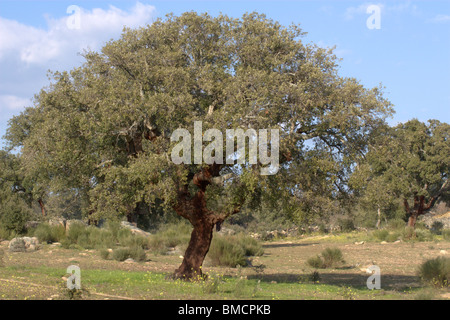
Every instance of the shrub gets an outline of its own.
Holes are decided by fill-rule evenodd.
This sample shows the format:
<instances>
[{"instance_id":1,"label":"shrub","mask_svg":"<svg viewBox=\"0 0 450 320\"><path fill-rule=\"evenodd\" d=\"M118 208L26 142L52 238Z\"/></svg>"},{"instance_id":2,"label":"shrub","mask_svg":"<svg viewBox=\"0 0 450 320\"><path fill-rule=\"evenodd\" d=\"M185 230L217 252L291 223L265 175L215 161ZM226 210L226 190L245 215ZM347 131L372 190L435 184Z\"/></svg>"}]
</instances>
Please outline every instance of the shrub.
<instances>
[{"instance_id":1,"label":"shrub","mask_svg":"<svg viewBox=\"0 0 450 320\"><path fill-rule=\"evenodd\" d=\"M219 287L221 280L222 279L218 276L214 275L215 276L209 276L207 279L207 281L204 281L203 286L203 292L207 294L213 294L218 292Z\"/></svg>"},{"instance_id":2,"label":"shrub","mask_svg":"<svg viewBox=\"0 0 450 320\"><path fill-rule=\"evenodd\" d=\"M226 266L231 267L242 266L246 266L247 264L245 255L245 251L241 245L235 241L230 241L224 236L216 236L213 240L209 251L208 256L213 266Z\"/></svg>"},{"instance_id":3,"label":"shrub","mask_svg":"<svg viewBox=\"0 0 450 320\"><path fill-rule=\"evenodd\" d=\"M442 235L444 239L445 240L446 240L450 241L450 229L446 229L442 231Z\"/></svg>"},{"instance_id":4,"label":"shrub","mask_svg":"<svg viewBox=\"0 0 450 320\"><path fill-rule=\"evenodd\" d=\"M389 234L389 231L385 229L381 229L383 230L376 230L372 232L373 237L381 241L385 241Z\"/></svg>"},{"instance_id":5,"label":"shrub","mask_svg":"<svg viewBox=\"0 0 450 320\"><path fill-rule=\"evenodd\" d=\"M393 230L400 230L406 227L406 222L404 220L400 219L397 218L397 219L390 220L388 224L388 229Z\"/></svg>"},{"instance_id":6,"label":"shrub","mask_svg":"<svg viewBox=\"0 0 450 320\"><path fill-rule=\"evenodd\" d=\"M353 220L349 218L344 218L346 219L340 219L338 220L338 224L341 230L341 231L346 232L350 232L355 230L356 228Z\"/></svg>"},{"instance_id":7,"label":"shrub","mask_svg":"<svg viewBox=\"0 0 450 320\"><path fill-rule=\"evenodd\" d=\"M321 254L324 261L324 267L327 268L334 267L339 265L345 262L343 258L343 255L340 249L336 248L326 248Z\"/></svg>"},{"instance_id":8,"label":"shrub","mask_svg":"<svg viewBox=\"0 0 450 320\"><path fill-rule=\"evenodd\" d=\"M402 234L402 238L405 240L410 240L415 239L416 235L415 230L413 227L408 226L403 230Z\"/></svg>"},{"instance_id":9,"label":"shrub","mask_svg":"<svg viewBox=\"0 0 450 320\"><path fill-rule=\"evenodd\" d=\"M3 229L15 234L23 234L26 230L25 226L26 222L30 219L30 210L23 204L21 200L17 197L17 199L11 199L5 203L0 207L1 225Z\"/></svg>"},{"instance_id":10,"label":"shrub","mask_svg":"<svg viewBox=\"0 0 450 320\"><path fill-rule=\"evenodd\" d=\"M114 250L113 251L112 256L114 260L120 261L124 261L130 257L130 252L129 248L119 248Z\"/></svg>"},{"instance_id":11,"label":"shrub","mask_svg":"<svg viewBox=\"0 0 450 320\"><path fill-rule=\"evenodd\" d=\"M320 223L318 226L319 230L320 233L327 234L329 233L329 231L325 224L324 223Z\"/></svg>"},{"instance_id":12,"label":"shrub","mask_svg":"<svg viewBox=\"0 0 450 320\"><path fill-rule=\"evenodd\" d=\"M87 230L89 235L88 240L88 246L100 249L105 248L111 248L115 246L115 242L113 234L111 231L105 229L101 229L94 227L88 227Z\"/></svg>"},{"instance_id":13,"label":"shrub","mask_svg":"<svg viewBox=\"0 0 450 320\"><path fill-rule=\"evenodd\" d=\"M394 242L398 240L402 236L398 233L389 233L385 239L385 241L390 242Z\"/></svg>"},{"instance_id":14,"label":"shrub","mask_svg":"<svg viewBox=\"0 0 450 320\"><path fill-rule=\"evenodd\" d=\"M134 246L130 248L129 249L129 253L130 257L136 261L140 262L146 260L146 254L143 248L139 246Z\"/></svg>"},{"instance_id":15,"label":"shrub","mask_svg":"<svg viewBox=\"0 0 450 320\"><path fill-rule=\"evenodd\" d=\"M118 235L120 228L121 230L121 225L119 221L108 221L106 224L106 229L111 232L113 238L117 243L118 239Z\"/></svg>"},{"instance_id":16,"label":"shrub","mask_svg":"<svg viewBox=\"0 0 450 320\"><path fill-rule=\"evenodd\" d=\"M319 256L312 257L307 260L307 264L312 267L317 269L321 269L324 268L324 264L322 258L318 255Z\"/></svg>"},{"instance_id":17,"label":"shrub","mask_svg":"<svg viewBox=\"0 0 450 320\"><path fill-rule=\"evenodd\" d=\"M446 257L437 257L437 258L429 260L425 262L420 266L419 271L419 275L422 280L427 283L433 286L438 287L449 287L450 271L450 258Z\"/></svg>"},{"instance_id":18,"label":"shrub","mask_svg":"<svg viewBox=\"0 0 450 320\"><path fill-rule=\"evenodd\" d=\"M79 222L80 223L75 223L71 224L69 229L67 233L67 239L68 239L70 243L75 244L79 243L78 242L79 237L84 234L86 234L86 228L87 228L83 223Z\"/></svg>"},{"instance_id":19,"label":"shrub","mask_svg":"<svg viewBox=\"0 0 450 320\"><path fill-rule=\"evenodd\" d=\"M434 234L438 235L442 234L442 230L444 229L444 224L440 221L434 221L431 227L431 232Z\"/></svg>"},{"instance_id":20,"label":"shrub","mask_svg":"<svg viewBox=\"0 0 450 320\"><path fill-rule=\"evenodd\" d=\"M34 231L33 235L38 238L40 242L45 243L59 242L63 240L65 237L65 229L63 226L59 225L56 226L50 225L46 223L43 223L38 225L36 229Z\"/></svg>"},{"instance_id":21,"label":"shrub","mask_svg":"<svg viewBox=\"0 0 450 320\"><path fill-rule=\"evenodd\" d=\"M340 265L345 262L343 258L343 255L340 249L336 248L327 248L321 252L321 254L314 257L308 259L307 262L308 265L314 268L318 268L323 269L329 268L336 267Z\"/></svg>"},{"instance_id":22,"label":"shrub","mask_svg":"<svg viewBox=\"0 0 450 320\"><path fill-rule=\"evenodd\" d=\"M13 235L10 230L8 230L2 226L0 226L0 240L9 240L13 238Z\"/></svg>"},{"instance_id":23,"label":"shrub","mask_svg":"<svg viewBox=\"0 0 450 320\"><path fill-rule=\"evenodd\" d=\"M430 230L426 229L417 229L415 232L415 240L420 241L429 241L433 240L434 237Z\"/></svg>"},{"instance_id":24,"label":"shrub","mask_svg":"<svg viewBox=\"0 0 450 320\"><path fill-rule=\"evenodd\" d=\"M265 253L260 243L255 239L251 237L247 236L236 236L233 241L237 241L239 245L241 245L244 250L245 257L246 256L261 256ZM234 238L231 236L227 237L231 240Z\"/></svg>"},{"instance_id":25,"label":"shrub","mask_svg":"<svg viewBox=\"0 0 450 320\"><path fill-rule=\"evenodd\" d=\"M101 250L100 251L100 255L102 259L108 260L110 257L110 251L109 253L108 249L103 249Z\"/></svg>"},{"instance_id":26,"label":"shrub","mask_svg":"<svg viewBox=\"0 0 450 320\"><path fill-rule=\"evenodd\" d=\"M150 245L149 243L149 239L147 237L140 235L134 235L132 234L127 237L123 239L122 240L121 245L127 246L130 247L139 247L143 249L149 249Z\"/></svg>"},{"instance_id":27,"label":"shrub","mask_svg":"<svg viewBox=\"0 0 450 320\"><path fill-rule=\"evenodd\" d=\"M117 234L117 239L120 245L124 246L128 246L128 243L132 240L130 240L133 235L130 229L126 228L120 228Z\"/></svg>"},{"instance_id":28,"label":"shrub","mask_svg":"<svg viewBox=\"0 0 450 320\"><path fill-rule=\"evenodd\" d=\"M147 240L147 244L150 249L157 252L161 253L165 253L168 248L174 247L182 245L187 245L189 241L191 232L192 232L192 227L186 223L182 222L176 224L170 224L165 226L160 230L154 234Z\"/></svg>"}]
</instances>

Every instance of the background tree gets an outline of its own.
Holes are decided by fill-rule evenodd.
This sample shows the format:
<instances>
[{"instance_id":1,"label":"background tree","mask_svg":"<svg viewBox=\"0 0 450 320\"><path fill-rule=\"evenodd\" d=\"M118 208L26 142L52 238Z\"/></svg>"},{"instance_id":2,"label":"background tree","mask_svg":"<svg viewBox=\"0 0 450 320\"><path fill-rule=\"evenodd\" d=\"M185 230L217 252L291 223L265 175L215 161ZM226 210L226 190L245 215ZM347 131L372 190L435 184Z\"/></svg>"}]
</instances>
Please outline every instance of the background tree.
<instances>
[{"instance_id":1,"label":"background tree","mask_svg":"<svg viewBox=\"0 0 450 320\"><path fill-rule=\"evenodd\" d=\"M21 145L27 171L41 177L52 190L76 189L84 198L84 212L92 218L125 217L133 221L153 203L160 200L162 206L173 210L192 224L193 230L182 264L175 272L176 277L188 279L202 275L201 266L210 246L214 226L239 211L244 206L258 206L261 202L282 203L285 208L294 211L300 206L305 214L315 212L314 196L337 198L342 194L354 155L366 149L368 133L377 128L391 111L391 105L382 95L380 88L366 89L353 78L343 78L338 76L336 58L331 51L302 42L303 31L297 26L285 27L257 13L247 14L240 19L189 12L177 17L171 15L146 27L135 30L126 29L120 39L106 44L100 52L85 52L86 64L69 72L54 72L52 84L37 95L35 105L11 121L8 135L12 147ZM275 175L261 176L262 164L229 164L173 164L170 156L173 145L170 141L171 132L179 128L188 129L193 136L193 121L203 121L203 131L213 128L223 131L237 128L280 129L280 171Z\"/></svg>"},{"instance_id":2,"label":"background tree","mask_svg":"<svg viewBox=\"0 0 450 320\"><path fill-rule=\"evenodd\" d=\"M33 203L33 194L31 190L26 187L26 182L22 173L20 164L20 160L18 157L3 150L0 150L0 229L8 233L19 234L25 230L25 225L33 213L32 207Z\"/></svg>"},{"instance_id":3,"label":"background tree","mask_svg":"<svg viewBox=\"0 0 450 320\"><path fill-rule=\"evenodd\" d=\"M359 165L352 178L352 183L359 186L366 199L376 205L387 205L396 201L400 200L408 217L408 226L414 227L418 216L429 212L439 200L449 200L450 184L448 180L450 169L450 125L436 120L429 120L427 125L417 120L412 120L392 128L386 127L383 132L377 135L368 153Z\"/></svg>"}]
</instances>

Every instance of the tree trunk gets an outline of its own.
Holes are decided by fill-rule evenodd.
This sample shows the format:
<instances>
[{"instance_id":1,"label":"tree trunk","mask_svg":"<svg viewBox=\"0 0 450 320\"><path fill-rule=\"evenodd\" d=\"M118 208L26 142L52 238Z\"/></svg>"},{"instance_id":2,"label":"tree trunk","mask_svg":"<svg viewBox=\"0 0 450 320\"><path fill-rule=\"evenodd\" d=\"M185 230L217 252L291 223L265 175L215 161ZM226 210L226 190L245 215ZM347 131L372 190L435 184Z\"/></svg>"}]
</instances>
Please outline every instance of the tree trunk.
<instances>
[{"instance_id":1,"label":"tree trunk","mask_svg":"<svg viewBox=\"0 0 450 320\"><path fill-rule=\"evenodd\" d=\"M379 206L377 212L378 219L376 224L376 228L378 229L380 228L381 220L381 210Z\"/></svg>"},{"instance_id":2,"label":"tree trunk","mask_svg":"<svg viewBox=\"0 0 450 320\"><path fill-rule=\"evenodd\" d=\"M406 211L409 215L408 222L407 226L410 227L415 228L416 221L419 216L424 214L426 210L430 209L429 208L425 208L425 197L423 196L415 196L414 199L414 205L411 209L406 199L404 199L404 206Z\"/></svg>"},{"instance_id":3,"label":"tree trunk","mask_svg":"<svg viewBox=\"0 0 450 320\"><path fill-rule=\"evenodd\" d=\"M408 223L407 226L410 227L415 228L415 225L417 220L418 214L416 213L411 213L408 219Z\"/></svg>"},{"instance_id":4,"label":"tree trunk","mask_svg":"<svg viewBox=\"0 0 450 320\"><path fill-rule=\"evenodd\" d=\"M209 250L213 235L214 224L206 219L200 219L195 224L188 247L184 255L183 261L180 267L174 273L175 278L186 280L199 280L203 279L202 266L204 260Z\"/></svg>"},{"instance_id":5,"label":"tree trunk","mask_svg":"<svg viewBox=\"0 0 450 320\"><path fill-rule=\"evenodd\" d=\"M44 217L46 216L46 212L44 203L43 203L42 199L38 199L38 202L40 206L42 215Z\"/></svg>"}]
</instances>

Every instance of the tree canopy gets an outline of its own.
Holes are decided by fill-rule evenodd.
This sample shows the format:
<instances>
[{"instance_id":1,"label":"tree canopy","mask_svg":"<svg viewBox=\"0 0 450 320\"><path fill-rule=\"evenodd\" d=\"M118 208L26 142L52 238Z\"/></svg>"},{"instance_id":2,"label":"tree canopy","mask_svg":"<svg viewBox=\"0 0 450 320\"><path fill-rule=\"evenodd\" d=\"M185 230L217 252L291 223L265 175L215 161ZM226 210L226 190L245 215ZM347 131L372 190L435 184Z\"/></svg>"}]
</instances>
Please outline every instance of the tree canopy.
<instances>
[{"instance_id":1,"label":"tree canopy","mask_svg":"<svg viewBox=\"0 0 450 320\"><path fill-rule=\"evenodd\" d=\"M303 42L304 33L299 26L285 27L257 13L246 14L240 19L189 12L178 16L170 15L149 25L135 30L125 29L120 39L106 44L100 52L84 52L85 64L69 71L51 73L52 83L37 94L33 106L11 120L7 135L11 148L19 147L25 171L41 189L56 192L75 190L83 200L83 212L92 219L126 217L132 222L158 200L189 221L194 227L190 243L176 277L190 278L201 273L201 265L210 245L213 227L241 209L243 205L257 205L263 202L282 204L286 209L312 212L322 198L337 198L346 192L346 182L356 157L367 150L367 140L371 132L384 124L384 118L392 113L391 103L383 97L381 87L367 89L355 79L338 76L338 60L331 50ZM172 132L183 127L193 135L194 121L201 121L204 129L278 129L280 170L275 175L260 175L263 163L245 163L174 164L170 155L175 143L170 140Z\"/></svg>"},{"instance_id":2,"label":"tree canopy","mask_svg":"<svg viewBox=\"0 0 450 320\"><path fill-rule=\"evenodd\" d=\"M391 128L387 127L378 133L371 145L370 151L366 155L351 178L351 183L355 188L359 187L363 194L374 204L384 206L396 200L400 199L409 218L408 226L414 227L417 217L431 210L439 200L449 200L450 192L449 174L450 170L450 125L436 120L429 120L427 124L414 119Z\"/></svg>"}]
</instances>

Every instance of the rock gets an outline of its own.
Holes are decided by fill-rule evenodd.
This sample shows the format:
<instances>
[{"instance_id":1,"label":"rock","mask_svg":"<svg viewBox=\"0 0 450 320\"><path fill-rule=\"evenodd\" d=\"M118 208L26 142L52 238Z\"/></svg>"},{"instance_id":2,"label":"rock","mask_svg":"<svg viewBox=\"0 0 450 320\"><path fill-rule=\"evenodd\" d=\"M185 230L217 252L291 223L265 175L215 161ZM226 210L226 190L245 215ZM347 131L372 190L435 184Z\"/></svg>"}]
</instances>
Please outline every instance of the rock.
<instances>
[{"instance_id":1,"label":"rock","mask_svg":"<svg viewBox=\"0 0 450 320\"><path fill-rule=\"evenodd\" d=\"M75 224L80 224L86 226L86 223L82 222L84 221L78 220L66 220L65 223L65 228L67 233L72 225L73 226Z\"/></svg>"},{"instance_id":2,"label":"rock","mask_svg":"<svg viewBox=\"0 0 450 320\"><path fill-rule=\"evenodd\" d=\"M262 235L258 233L251 233L250 236L251 237L255 239L260 240L262 237Z\"/></svg>"},{"instance_id":3,"label":"rock","mask_svg":"<svg viewBox=\"0 0 450 320\"><path fill-rule=\"evenodd\" d=\"M58 219L50 219L48 222L49 225L54 226L61 226L65 228L66 224L66 219L60 218L56 218Z\"/></svg>"},{"instance_id":4,"label":"rock","mask_svg":"<svg viewBox=\"0 0 450 320\"><path fill-rule=\"evenodd\" d=\"M182 249L178 246L176 247L169 248L166 254L169 255L181 255L183 253Z\"/></svg>"},{"instance_id":5,"label":"rock","mask_svg":"<svg viewBox=\"0 0 450 320\"><path fill-rule=\"evenodd\" d=\"M362 245L366 242L362 241L360 242L355 242L355 245Z\"/></svg>"},{"instance_id":6,"label":"rock","mask_svg":"<svg viewBox=\"0 0 450 320\"><path fill-rule=\"evenodd\" d=\"M386 241L382 241L381 244L387 244L387 242Z\"/></svg>"},{"instance_id":7,"label":"rock","mask_svg":"<svg viewBox=\"0 0 450 320\"><path fill-rule=\"evenodd\" d=\"M440 254L442 255L446 255L448 252L445 250L440 250Z\"/></svg>"},{"instance_id":8,"label":"rock","mask_svg":"<svg viewBox=\"0 0 450 320\"><path fill-rule=\"evenodd\" d=\"M37 228L37 226L41 223L38 221L29 221L25 223L25 229L27 230Z\"/></svg>"},{"instance_id":9,"label":"rock","mask_svg":"<svg viewBox=\"0 0 450 320\"><path fill-rule=\"evenodd\" d=\"M444 214L440 214L428 213L421 216L420 217L418 221L420 221L424 223L428 228L432 227L434 222L440 222L443 224L443 228L446 229L450 229L450 212L448 212Z\"/></svg>"},{"instance_id":10,"label":"rock","mask_svg":"<svg viewBox=\"0 0 450 320\"><path fill-rule=\"evenodd\" d=\"M37 238L35 237L19 237L12 239L9 243L9 250L12 252L27 252L36 251L38 248L39 242Z\"/></svg>"},{"instance_id":11,"label":"rock","mask_svg":"<svg viewBox=\"0 0 450 320\"><path fill-rule=\"evenodd\" d=\"M236 232L233 230L229 228L225 227L222 226L219 232L217 233L224 235L234 235Z\"/></svg>"},{"instance_id":12,"label":"rock","mask_svg":"<svg viewBox=\"0 0 450 320\"><path fill-rule=\"evenodd\" d=\"M135 260L131 258L129 258L125 260L124 263L129 263L127 264L135 263Z\"/></svg>"},{"instance_id":13,"label":"rock","mask_svg":"<svg viewBox=\"0 0 450 320\"><path fill-rule=\"evenodd\" d=\"M133 234L141 235L142 236L147 237L151 235L150 233L138 228L138 227L129 222L125 221L122 221L121 224L121 226L126 228L130 230Z\"/></svg>"}]
</instances>

